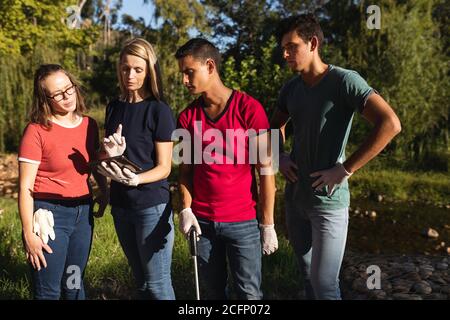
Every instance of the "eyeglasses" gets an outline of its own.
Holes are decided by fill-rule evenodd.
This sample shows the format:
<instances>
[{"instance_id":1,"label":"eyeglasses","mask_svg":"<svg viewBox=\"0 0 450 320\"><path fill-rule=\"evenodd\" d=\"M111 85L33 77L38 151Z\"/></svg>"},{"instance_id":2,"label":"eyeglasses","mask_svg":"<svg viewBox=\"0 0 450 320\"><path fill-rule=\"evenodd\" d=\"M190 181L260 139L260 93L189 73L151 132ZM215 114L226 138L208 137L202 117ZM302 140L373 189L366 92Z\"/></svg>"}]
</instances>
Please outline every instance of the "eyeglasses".
<instances>
[{"instance_id":1,"label":"eyeglasses","mask_svg":"<svg viewBox=\"0 0 450 320\"><path fill-rule=\"evenodd\" d=\"M56 94L52 96L46 96L51 99L52 99L56 102L58 102L62 101L65 97L66 93L69 96L73 94L75 91L76 85L73 85L64 91L60 93Z\"/></svg>"}]
</instances>

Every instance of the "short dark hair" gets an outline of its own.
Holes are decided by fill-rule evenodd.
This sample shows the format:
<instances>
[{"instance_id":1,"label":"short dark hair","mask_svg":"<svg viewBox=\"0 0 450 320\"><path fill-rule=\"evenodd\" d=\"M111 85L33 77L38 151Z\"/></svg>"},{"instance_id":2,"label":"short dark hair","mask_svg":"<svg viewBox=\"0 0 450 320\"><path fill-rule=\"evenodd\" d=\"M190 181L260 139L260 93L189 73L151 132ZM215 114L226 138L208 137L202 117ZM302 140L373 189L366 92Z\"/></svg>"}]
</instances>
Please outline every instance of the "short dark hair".
<instances>
[{"instance_id":1,"label":"short dark hair","mask_svg":"<svg viewBox=\"0 0 450 320\"><path fill-rule=\"evenodd\" d=\"M299 36L306 42L310 41L313 36L317 36L319 44L320 49L324 38L324 36L318 20L314 14L308 13L289 17L281 21L277 29L276 35L279 44L281 44L282 39L284 35L294 30L296 31Z\"/></svg>"},{"instance_id":2,"label":"short dark hair","mask_svg":"<svg viewBox=\"0 0 450 320\"><path fill-rule=\"evenodd\" d=\"M201 38L194 38L189 40L176 51L175 56L178 59L180 59L190 55L195 59L199 60L204 63L207 59L211 59L215 62L217 70L219 70L221 61L221 55L219 51L212 43L205 39Z\"/></svg>"}]
</instances>

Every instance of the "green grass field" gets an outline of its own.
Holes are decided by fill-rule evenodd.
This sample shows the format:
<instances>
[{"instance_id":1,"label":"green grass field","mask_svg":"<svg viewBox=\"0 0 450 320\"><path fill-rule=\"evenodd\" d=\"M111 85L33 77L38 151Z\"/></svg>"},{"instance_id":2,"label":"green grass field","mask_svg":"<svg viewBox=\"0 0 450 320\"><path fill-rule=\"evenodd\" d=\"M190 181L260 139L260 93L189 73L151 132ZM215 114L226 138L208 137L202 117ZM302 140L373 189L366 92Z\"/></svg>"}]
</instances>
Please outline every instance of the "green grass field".
<instances>
[{"instance_id":1,"label":"green grass field","mask_svg":"<svg viewBox=\"0 0 450 320\"><path fill-rule=\"evenodd\" d=\"M130 299L133 294L133 282L131 273L115 232L112 217L108 211L103 218L95 220L95 231L92 250L86 272L85 281L88 298L93 299ZM3 212L0 216L0 299L31 299L29 275L21 240L21 226L17 210L16 200L1 198L0 203ZM284 236L279 236L280 247L276 255L263 258L263 288L266 298L273 299L297 299L299 290L299 284L296 263L292 250ZM186 241L176 229L176 237L173 254L172 271L172 279L177 299L195 299L195 293L193 266Z\"/></svg>"},{"instance_id":2,"label":"green grass field","mask_svg":"<svg viewBox=\"0 0 450 320\"><path fill-rule=\"evenodd\" d=\"M381 244L392 243L384 240L383 235L379 230L389 230L393 228L387 217L404 220L403 229L392 229L397 234L404 234L406 229L409 235L425 226L441 226L445 221L448 211L446 207L450 198L450 183L447 176L441 173L412 173L393 170L371 170L363 169L351 178L350 186L352 194L352 201L364 199L383 194L385 201L376 204L378 212L385 210L377 221L381 223L376 229L373 222L368 224L363 218L353 218L349 231L347 249L370 250L370 246L361 242L361 232L370 232L382 237L375 242ZM109 209L103 218L95 220L95 229L93 245L86 273L85 282L88 298L93 299L129 299L133 297L133 282L130 270L118 241ZM16 200L0 198L0 299L31 299L29 275L21 240L21 226L18 214ZM300 284L295 256L284 234L285 228L283 215L284 207L282 192L284 185L283 179L277 179L278 194L276 204L276 219L279 242L279 250L273 255L263 258L263 289L266 299L298 299L300 290ZM175 214L176 236L172 264L172 276L175 292L178 299L195 299L193 266L186 241L177 229L177 218ZM406 244L400 248L380 248L383 250L400 253L413 252L415 249ZM433 207L417 210L424 203L433 204ZM443 241L447 235L445 230L439 228ZM174 168L171 177L175 177L178 169ZM397 211L394 217L388 209ZM404 218L411 215L410 223ZM173 204L177 209L176 196ZM424 240L418 237L416 242ZM431 246L426 241L423 245Z\"/></svg>"}]
</instances>

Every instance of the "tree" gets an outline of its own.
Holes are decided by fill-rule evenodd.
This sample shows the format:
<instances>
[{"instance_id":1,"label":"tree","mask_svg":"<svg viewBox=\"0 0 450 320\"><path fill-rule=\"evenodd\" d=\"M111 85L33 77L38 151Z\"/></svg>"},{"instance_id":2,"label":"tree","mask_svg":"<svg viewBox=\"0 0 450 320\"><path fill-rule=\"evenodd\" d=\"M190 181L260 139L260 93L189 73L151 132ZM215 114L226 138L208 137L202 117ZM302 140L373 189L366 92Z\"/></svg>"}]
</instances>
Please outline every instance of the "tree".
<instances>
[{"instance_id":1,"label":"tree","mask_svg":"<svg viewBox=\"0 0 450 320\"><path fill-rule=\"evenodd\" d=\"M238 63L231 55L223 64L223 82L230 87L246 92L256 98L265 108L268 114L272 112L276 104L279 91L288 78L292 76L291 72L285 68L282 68L277 64L270 63L277 44L273 36L261 49L261 56L249 55Z\"/></svg>"},{"instance_id":2,"label":"tree","mask_svg":"<svg viewBox=\"0 0 450 320\"><path fill-rule=\"evenodd\" d=\"M270 9L271 5L268 1L260 0L247 1L237 0L205 0L201 2L208 7L210 12L208 22L213 32L213 37L217 43L223 43L224 39L228 43L224 54L225 58L232 56L238 64L249 54L255 54L259 45L263 42L262 35L265 26L264 25L271 13Z\"/></svg>"},{"instance_id":3,"label":"tree","mask_svg":"<svg viewBox=\"0 0 450 320\"><path fill-rule=\"evenodd\" d=\"M355 69L365 76L369 84L379 91L395 110L403 124L403 131L395 140L391 147L403 152L408 158L418 163L439 151L447 152L448 112L448 58L442 54L442 45L439 35L438 23L434 20L432 15L435 2L423 0L416 0L401 2L385 0L380 3L382 18L381 30L375 29L371 30L366 27L366 8L368 4L363 0L359 5L359 28L349 28L346 37L347 41L341 48L347 64L343 66ZM357 122L357 130L365 127ZM368 130L358 130L361 134Z\"/></svg>"},{"instance_id":4,"label":"tree","mask_svg":"<svg viewBox=\"0 0 450 320\"><path fill-rule=\"evenodd\" d=\"M77 66L77 55L80 50L85 50L95 39L97 34L95 28L69 29L66 23L67 14L66 8L74 4L67 0L63 1L49 0L5 0L0 3L0 89L2 93L0 97L0 151L13 150L17 148L26 120L27 112L31 101L33 72L40 63L59 63L77 75L79 74Z\"/></svg>"},{"instance_id":5,"label":"tree","mask_svg":"<svg viewBox=\"0 0 450 320\"><path fill-rule=\"evenodd\" d=\"M167 102L177 112L181 111L187 104L190 98L181 84L181 79L176 60L174 55L178 47L185 43L190 37L190 33L194 32L203 33L208 33L209 30L207 24L205 7L196 0L176 1L178 0L151 0L155 7L155 13L154 17L157 22L158 26L154 27L150 24L146 26L143 20L135 19L128 16L125 21L129 30L133 31L133 36L139 36L143 37L155 45L163 75L163 84ZM143 3L151 2L148 0Z\"/></svg>"}]
</instances>

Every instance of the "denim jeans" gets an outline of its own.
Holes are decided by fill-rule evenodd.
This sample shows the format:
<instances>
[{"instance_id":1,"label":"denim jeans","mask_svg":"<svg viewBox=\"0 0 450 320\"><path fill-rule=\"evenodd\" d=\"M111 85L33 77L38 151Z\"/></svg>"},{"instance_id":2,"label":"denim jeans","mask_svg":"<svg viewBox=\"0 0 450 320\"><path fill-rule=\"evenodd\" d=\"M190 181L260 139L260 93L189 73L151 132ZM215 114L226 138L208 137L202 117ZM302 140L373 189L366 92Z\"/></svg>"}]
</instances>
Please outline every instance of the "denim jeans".
<instances>
[{"instance_id":1,"label":"denim jeans","mask_svg":"<svg viewBox=\"0 0 450 320\"><path fill-rule=\"evenodd\" d=\"M198 254L200 293L201 299L220 300L227 299L227 282L228 278L227 267L227 258L230 269L230 272L234 283L238 298L242 300L258 300L262 298L261 283L261 252L260 231L258 227L258 223L256 219L240 222L215 222L203 219L198 219L199 224L202 231L198 245Z\"/></svg>"},{"instance_id":2,"label":"denim jeans","mask_svg":"<svg viewBox=\"0 0 450 320\"><path fill-rule=\"evenodd\" d=\"M174 300L175 296L171 279L171 268L172 252L174 240L174 229L171 205L166 203L140 210L136 210L113 207L111 212L113 216L116 230L120 243L125 254L134 276L138 292L138 298L143 299L168 300Z\"/></svg>"},{"instance_id":3,"label":"denim jeans","mask_svg":"<svg viewBox=\"0 0 450 320\"><path fill-rule=\"evenodd\" d=\"M54 253L50 254L43 250L47 264L46 268L41 267L40 272L31 267L32 285L34 299L45 300L57 300L61 298L69 300L85 300L85 294L83 282L84 273L87 263L91 247L93 230L94 223L93 222L91 199L79 200L34 200L34 212L40 208L49 210L53 213L54 221L55 240L49 239L48 244Z\"/></svg>"},{"instance_id":4,"label":"denim jeans","mask_svg":"<svg viewBox=\"0 0 450 320\"><path fill-rule=\"evenodd\" d=\"M294 201L286 199L286 221L289 240L293 247L299 262L301 276L304 283L305 293L307 299L333 300L340 300L339 275L346 243L348 224L348 208L332 210L324 210L304 209L300 207Z\"/></svg>"}]
</instances>

